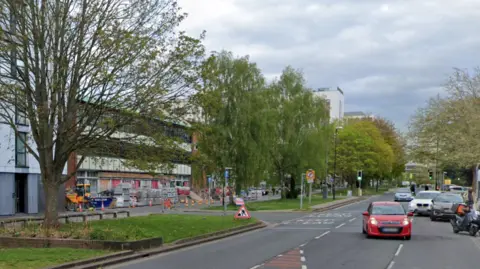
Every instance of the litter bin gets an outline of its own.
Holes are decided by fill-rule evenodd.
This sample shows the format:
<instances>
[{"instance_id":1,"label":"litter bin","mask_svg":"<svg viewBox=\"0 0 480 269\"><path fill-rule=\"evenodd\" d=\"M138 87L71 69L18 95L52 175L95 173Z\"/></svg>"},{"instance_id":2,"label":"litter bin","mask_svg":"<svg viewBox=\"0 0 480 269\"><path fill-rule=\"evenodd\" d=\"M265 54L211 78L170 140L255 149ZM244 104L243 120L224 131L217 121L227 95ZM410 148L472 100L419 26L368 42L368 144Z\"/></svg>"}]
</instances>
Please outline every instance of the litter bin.
<instances>
[{"instance_id":1,"label":"litter bin","mask_svg":"<svg viewBox=\"0 0 480 269\"><path fill-rule=\"evenodd\" d=\"M323 199L327 199L328 195L328 188L327 186L323 186L322 194L323 198Z\"/></svg>"}]
</instances>

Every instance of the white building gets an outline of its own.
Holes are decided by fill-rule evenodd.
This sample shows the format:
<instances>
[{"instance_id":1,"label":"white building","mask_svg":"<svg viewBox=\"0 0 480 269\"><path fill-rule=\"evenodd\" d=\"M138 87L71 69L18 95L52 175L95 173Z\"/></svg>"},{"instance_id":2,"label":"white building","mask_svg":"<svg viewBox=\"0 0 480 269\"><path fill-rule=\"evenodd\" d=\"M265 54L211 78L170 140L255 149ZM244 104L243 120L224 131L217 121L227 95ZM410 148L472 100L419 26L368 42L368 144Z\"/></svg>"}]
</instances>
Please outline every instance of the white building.
<instances>
[{"instance_id":1,"label":"white building","mask_svg":"<svg viewBox=\"0 0 480 269\"><path fill-rule=\"evenodd\" d=\"M328 103L330 112L330 117L331 121L343 119L344 115L344 94L342 90L338 87L336 88L319 88L313 91L316 96L320 96L326 99Z\"/></svg>"},{"instance_id":2,"label":"white building","mask_svg":"<svg viewBox=\"0 0 480 269\"><path fill-rule=\"evenodd\" d=\"M345 112L344 115L345 119L369 119L374 120L375 118L376 117L372 114L368 114L360 111L356 111L354 112Z\"/></svg>"}]
</instances>

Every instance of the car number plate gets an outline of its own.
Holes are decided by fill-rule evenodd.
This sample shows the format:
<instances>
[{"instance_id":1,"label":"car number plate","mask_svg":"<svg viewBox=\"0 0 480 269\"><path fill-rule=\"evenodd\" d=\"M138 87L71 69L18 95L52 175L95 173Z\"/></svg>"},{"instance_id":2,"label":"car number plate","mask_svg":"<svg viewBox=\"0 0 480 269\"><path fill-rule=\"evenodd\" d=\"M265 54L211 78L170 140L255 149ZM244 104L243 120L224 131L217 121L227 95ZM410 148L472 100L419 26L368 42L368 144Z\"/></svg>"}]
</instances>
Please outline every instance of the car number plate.
<instances>
[{"instance_id":1,"label":"car number plate","mask_svg":"<svg viewBox=\"0 0 480 269\"><path fill-rule=\"evenodd\" d=\"M386 232L397 232L398 230L398 228L383 228L383 231Z\"/></svg>"}]
</instances>

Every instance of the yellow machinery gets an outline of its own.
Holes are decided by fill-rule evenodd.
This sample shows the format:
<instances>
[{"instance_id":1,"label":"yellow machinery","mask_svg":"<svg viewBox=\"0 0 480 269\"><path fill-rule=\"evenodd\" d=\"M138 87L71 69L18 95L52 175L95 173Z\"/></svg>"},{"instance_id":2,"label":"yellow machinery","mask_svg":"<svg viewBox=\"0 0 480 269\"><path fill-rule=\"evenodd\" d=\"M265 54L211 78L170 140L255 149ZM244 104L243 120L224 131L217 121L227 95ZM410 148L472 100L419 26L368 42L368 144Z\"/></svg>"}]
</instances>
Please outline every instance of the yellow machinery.
<instances>
[{"instance_id":1,"label":"yellow machinery","mask_svg":"<svg viewBox=\"0 0 480 269\"><path fill-rule=\"evenodd\" d=\"M77 183L75 188L74 190L70 189L66 189L66 206L67 210L73 211L77 208L79 204L86 205L87 202L88 204L88 199L91 195L90 190L90 184L88 183Z\"/></svg>"}]
</instances>

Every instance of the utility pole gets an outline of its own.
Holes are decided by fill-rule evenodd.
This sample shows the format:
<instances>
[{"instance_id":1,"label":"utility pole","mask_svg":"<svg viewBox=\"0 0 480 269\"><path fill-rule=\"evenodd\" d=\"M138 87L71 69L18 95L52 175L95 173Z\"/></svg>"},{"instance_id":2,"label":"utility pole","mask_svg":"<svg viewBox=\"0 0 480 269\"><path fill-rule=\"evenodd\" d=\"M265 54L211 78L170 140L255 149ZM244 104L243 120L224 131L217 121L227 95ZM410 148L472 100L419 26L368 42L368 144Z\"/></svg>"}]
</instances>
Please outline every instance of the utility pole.
<instances>
[{"instance_id":1,"label":"utility pole","mask_svg":"<svg viewBox=\"0 0 480 269\"><path fill-rule=\"evenodd\" d=\"M334 162L333 177L332 190L333 200L335 200L335 192L336 174L336 166L337 146L337 142L338 130L343 128L340 126L339 126L335 128L334 146Z\"/></svg>"}]
</instances>

